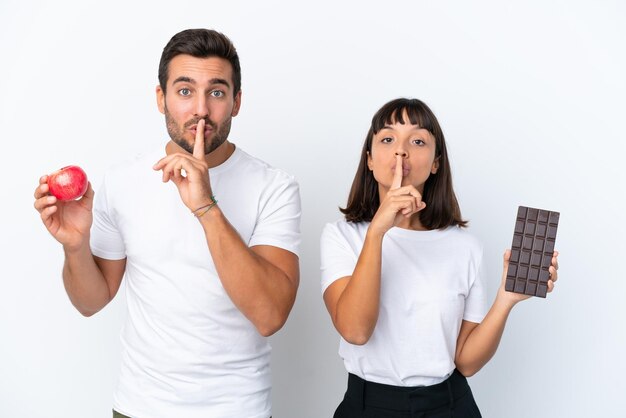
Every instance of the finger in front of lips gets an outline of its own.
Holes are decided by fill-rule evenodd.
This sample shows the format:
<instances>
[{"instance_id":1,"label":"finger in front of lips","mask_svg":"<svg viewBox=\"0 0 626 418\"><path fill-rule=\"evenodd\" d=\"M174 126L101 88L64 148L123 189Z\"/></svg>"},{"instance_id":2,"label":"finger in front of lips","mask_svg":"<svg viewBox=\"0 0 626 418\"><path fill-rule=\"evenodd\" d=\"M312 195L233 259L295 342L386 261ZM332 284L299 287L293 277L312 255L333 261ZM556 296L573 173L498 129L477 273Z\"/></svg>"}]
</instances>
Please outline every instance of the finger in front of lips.
<instances>
[{"instance_id":1,"label":"finger in front of lips","mask_svg":"<svg viewBox=\"0 0 626 418\"><path fill-rule=\"evenodd\" d=\"M397 189L401 187L403 176L402 161L402 157L398 155L396 155L396 166L395 168L393 180L392 179L391 189Z\"/></svg>"},{"instance_id":2,"label":"finger in front of lips","mask_svg":"<svg viewBox=\"0 0 626 418\"><path fill-rule=\"evenodd\" d=\"M202 119L198 121L196 128L196 133L193 152L193 156L198 159L204 159L204 139L205 121Z\"/></svg>"}]
</instances>

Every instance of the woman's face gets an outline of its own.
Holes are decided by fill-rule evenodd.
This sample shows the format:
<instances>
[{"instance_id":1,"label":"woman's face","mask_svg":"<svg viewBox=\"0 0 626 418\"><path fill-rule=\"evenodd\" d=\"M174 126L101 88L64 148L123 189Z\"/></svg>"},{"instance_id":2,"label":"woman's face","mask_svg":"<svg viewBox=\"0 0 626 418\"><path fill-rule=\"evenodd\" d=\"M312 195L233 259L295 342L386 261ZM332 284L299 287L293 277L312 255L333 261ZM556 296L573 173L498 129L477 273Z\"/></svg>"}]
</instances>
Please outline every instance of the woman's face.
<instances>
[{"instance_id":1,"label":"woman's face","mask_svg":"<svg viewBox=\"0 0 626 418\"><path fill-rule=\"evenodd\" d=\"M430 175L436 173L439 165L438 161L435 157L436 147L435 138L428 131L410 123L403 124L395 123L390 125L386 125L373 137L371 151L368 155L368 167L373 173L374 177L378 183L380 192L386 194L391 185L396 168L397 156L401 157L403 174L402 186L413 185L419 192L423 193L424 184ZM403 120L408 121L408 117L404 115Z\"/></svg>"}]
</instances>

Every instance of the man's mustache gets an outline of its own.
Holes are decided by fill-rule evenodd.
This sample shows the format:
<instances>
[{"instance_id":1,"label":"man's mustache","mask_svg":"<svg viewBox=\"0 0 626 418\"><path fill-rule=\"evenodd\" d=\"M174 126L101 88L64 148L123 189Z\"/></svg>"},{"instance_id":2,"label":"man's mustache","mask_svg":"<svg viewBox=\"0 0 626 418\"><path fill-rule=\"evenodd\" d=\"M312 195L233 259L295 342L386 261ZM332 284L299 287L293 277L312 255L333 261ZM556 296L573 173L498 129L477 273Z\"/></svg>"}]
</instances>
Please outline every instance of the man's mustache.
<instances>
[{"instance_id":1,"label":"man's mustache","mask_svg":"<svg viewBox=\"0 0 626 418\"><path fill-rule=\"evenodd\" d=\"M204 118L195 118L185 123L184 128L188 128L197 124L200 120L204 120L205 121L205 125L209 126L215 130L217 125L213 122L207 117L202 117Z\"/></svg>"}]
</instances>

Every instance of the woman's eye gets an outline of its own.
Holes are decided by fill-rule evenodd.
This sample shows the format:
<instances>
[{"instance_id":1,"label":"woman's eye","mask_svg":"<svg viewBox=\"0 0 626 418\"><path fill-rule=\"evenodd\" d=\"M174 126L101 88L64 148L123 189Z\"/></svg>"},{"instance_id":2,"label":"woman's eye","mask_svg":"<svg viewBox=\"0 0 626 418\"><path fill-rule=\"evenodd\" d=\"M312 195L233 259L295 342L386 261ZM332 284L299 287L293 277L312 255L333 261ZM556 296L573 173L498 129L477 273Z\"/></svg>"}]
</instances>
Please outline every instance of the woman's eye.
<instances>
[{"instance_id":1,"label":"woman's eye","mask_svg":"<svg viewBox=\"0 0 626 418\"><path fill-rule=\"evenodd\" d=\"M393 140L393 138L387 137L386 138L382 138L381 141L383 143L391 143Z\"/></svg>"},{"instance_id":2,"label":"woman's eye","mask_svg":"<svg viewBox=\"0 0 626 418\"><path fill-rule=\"evenodd\" d=\"M190 89L186 88L183 88L179 90L179 94L183 96L187 96L191 94L191 93Z\"/></svg>"},{"instance_id":3,"label":"woman's eye","mask_svg":"<svg viewBox=\"0 0 626 418\"><path fill-rule=\"evenodd\" d=\"M425 145L425 142L423 140L419 139L415 139L414 141L413 139L413 143L416 145Z\"/></svg>"},{"instance_id":4,"label":"woman's eye","mask_svg":"<svg viewBox=\"0 0 626 418\"><path fill-rule=\"evenodd\" d=\"M222 97L224 96L224 92L219 90L215 90L210 93L213 97Z\"/></svg>"}]
</instances>

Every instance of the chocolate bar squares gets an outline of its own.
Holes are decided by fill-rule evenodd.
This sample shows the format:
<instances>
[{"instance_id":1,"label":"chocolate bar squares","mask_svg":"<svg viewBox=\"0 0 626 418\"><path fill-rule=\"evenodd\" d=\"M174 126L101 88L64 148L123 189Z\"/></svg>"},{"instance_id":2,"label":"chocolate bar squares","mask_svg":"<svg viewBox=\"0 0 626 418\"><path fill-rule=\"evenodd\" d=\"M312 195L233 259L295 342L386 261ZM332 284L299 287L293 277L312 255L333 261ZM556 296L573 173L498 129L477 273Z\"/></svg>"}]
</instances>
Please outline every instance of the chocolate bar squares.
<instances>
[{"instance_id":1,"label":"chocolate bar squares","mask_svg":"<svg viewBox=\"0 0 626 418\"><path fill-rule=\"evenodd\" d=\"M560 213L556 212L522 206L519 206L516 220L511 252L505 285L505 290L518 293L546 298L547 293L547 284L549 277L549 269L554 250Z\"/></svg>"}]
</instances>

